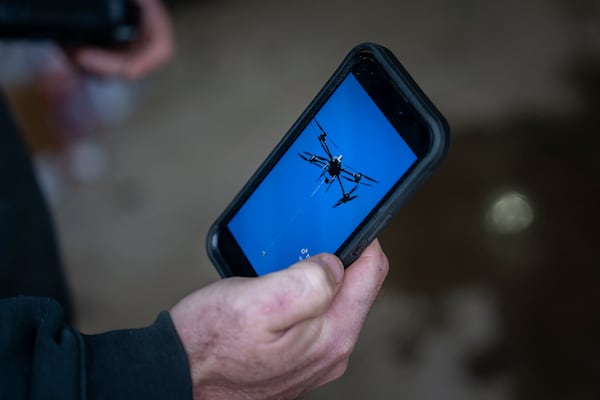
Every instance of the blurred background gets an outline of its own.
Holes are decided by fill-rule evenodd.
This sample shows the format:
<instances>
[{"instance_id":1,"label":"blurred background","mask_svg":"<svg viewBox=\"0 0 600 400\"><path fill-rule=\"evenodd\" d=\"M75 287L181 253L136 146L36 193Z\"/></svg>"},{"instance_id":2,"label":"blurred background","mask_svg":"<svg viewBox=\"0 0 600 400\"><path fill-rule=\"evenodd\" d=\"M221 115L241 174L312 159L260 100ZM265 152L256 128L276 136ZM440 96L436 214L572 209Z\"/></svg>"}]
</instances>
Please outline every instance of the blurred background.
<instances>
[{"instance_id":1,"label":"blurred background","mask_svg":"<svg viewBox=\"0 0 600 400\"><path fill-rule=\"evenodd\" d=\"M39 175L54 211L70 282L75 296L79 328L86 333L146 325L186 294L219 278L206 256L203 242L208 228L329 77L352 46L363 41L379 42L392 50L450 122L455 140L447 162L386 228L380 239L392 263L389 278L370 316L345 378L304 397L308 399L596 399L600 397L600 309L598 236L600 180L600 0L408 1L309 0L305 1L172 0L168 3L176 30L178 49L174 62L147 80L136 85L72 77L54 48L2 44L0 76L22 122L35 155Z\"/></svg>"}]
</instances>

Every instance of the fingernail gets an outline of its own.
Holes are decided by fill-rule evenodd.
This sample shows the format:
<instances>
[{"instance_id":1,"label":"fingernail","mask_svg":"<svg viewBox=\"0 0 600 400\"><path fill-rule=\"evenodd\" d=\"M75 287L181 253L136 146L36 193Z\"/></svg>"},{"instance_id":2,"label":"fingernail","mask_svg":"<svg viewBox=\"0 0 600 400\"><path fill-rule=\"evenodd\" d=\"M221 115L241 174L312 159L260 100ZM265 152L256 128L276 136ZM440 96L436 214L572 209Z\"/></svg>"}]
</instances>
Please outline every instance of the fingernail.
<instances>
[{"instance_id":1,"label":"fingernail","mask_svg":"<svg viewBox=\"0 0 600 400\"><path fill-rule=\"evenodd\" d=\"M327 270L336 285L342 281L344 274L344 269L342 264L340 260L336 256L329 254L322 254L311 258L311 261L315 262Z\"/></svg>"}]
</instances>

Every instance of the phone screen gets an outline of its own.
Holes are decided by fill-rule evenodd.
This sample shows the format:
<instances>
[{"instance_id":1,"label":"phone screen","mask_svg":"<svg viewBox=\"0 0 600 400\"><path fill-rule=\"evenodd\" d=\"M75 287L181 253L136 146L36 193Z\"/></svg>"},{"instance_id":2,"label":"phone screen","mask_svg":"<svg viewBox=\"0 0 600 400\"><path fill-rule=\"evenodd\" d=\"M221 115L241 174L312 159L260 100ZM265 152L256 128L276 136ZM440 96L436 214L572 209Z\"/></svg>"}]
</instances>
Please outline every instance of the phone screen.
<instances>
[{"instance_id":1,"label":"phone screen","mask_svg":"<svg viewBox=\"0 0 600 400\"><path fill-rule=\"evenodd\" d=\"M275 165L227 223L227 228L258 276L284 268L322 252L334 253L378 205L419 158L403 137L401 130L412 125L397 122L402 119L402 111L395 110L394 123L385 115L354 74L349 73L341 82Z\"/></svg>"}]
</instances>

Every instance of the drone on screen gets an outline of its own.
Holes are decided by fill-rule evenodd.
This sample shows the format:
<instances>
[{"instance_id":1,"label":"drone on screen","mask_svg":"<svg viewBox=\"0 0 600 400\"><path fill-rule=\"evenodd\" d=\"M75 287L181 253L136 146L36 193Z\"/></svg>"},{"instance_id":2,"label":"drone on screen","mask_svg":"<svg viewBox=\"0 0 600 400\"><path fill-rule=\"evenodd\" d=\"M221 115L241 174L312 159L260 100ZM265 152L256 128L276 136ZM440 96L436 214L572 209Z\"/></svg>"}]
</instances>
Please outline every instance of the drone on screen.
<instances>
[{"instance_id":1,"label":"drone on screen","mask_svg":"<svg viewBox=\"0 0 600 400\"><path fill-rule=\"evenodd\" d=\"M378 181L354 169L347 165L342 164L343 155L334 156L330 150L327 140L327 135L325 131L315 118L314 121L321 132L318 136L318 140L327 157L325 157L305 151L298 154L302 159L320 168L322 171L316 181L323 179L322 183L327 185L325 192L328 191L335 181L338 182L343 196L332 206L335 208L356 199L359 195L353 195L360 185L373 186L372 183L379 183ZM348 191L345 189L343 180L351 182L356 185ZM330 139L331 144L337 148L336 144Z\"/></svg>"}]
</instances>

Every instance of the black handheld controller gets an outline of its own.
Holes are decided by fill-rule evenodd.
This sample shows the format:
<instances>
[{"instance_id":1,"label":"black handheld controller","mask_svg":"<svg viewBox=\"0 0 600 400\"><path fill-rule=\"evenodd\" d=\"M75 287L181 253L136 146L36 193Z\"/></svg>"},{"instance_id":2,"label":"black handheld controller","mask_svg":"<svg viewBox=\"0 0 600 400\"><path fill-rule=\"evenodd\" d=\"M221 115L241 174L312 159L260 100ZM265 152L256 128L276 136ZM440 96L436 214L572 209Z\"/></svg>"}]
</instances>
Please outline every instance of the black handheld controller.
<instances>
[{"instance_id":1,"label":"black handheld controller","mask_svg":"<svg viewBox=\"0 0 600 400\"><path fill-rule=\"evenodd\" d=\"M131 0L0 0L0 39L50 40L63 45L82 45L108 47L127 45L136 37L140 20L140 10L138 5Z\"/></svg>"}]
</instances>

